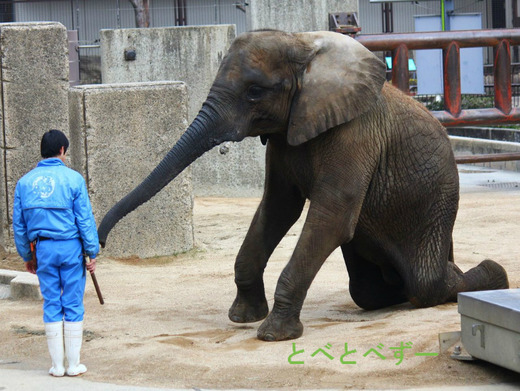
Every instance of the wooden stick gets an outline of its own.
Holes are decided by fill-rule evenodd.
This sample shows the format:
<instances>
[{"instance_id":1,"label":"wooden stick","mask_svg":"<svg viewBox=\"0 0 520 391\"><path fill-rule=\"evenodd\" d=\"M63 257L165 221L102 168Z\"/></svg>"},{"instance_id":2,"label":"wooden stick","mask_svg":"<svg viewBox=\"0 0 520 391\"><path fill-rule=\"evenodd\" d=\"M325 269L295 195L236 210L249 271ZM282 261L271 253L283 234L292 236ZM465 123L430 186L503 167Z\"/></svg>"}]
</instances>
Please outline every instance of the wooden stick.
<instances>
[{"instance_id":1,"label":"wooden stick","mask_svg":"<svg viewBox=\"0 0 520 391\"><path fill-rule=\"evenodd\" d=\"M94 272L90 272L91 277L94 284L95 289L100 303L102 305L104 304L104 300L102 294L100 290L99 283L98 285L97 279Z\"/></svg>"}]
</instances>

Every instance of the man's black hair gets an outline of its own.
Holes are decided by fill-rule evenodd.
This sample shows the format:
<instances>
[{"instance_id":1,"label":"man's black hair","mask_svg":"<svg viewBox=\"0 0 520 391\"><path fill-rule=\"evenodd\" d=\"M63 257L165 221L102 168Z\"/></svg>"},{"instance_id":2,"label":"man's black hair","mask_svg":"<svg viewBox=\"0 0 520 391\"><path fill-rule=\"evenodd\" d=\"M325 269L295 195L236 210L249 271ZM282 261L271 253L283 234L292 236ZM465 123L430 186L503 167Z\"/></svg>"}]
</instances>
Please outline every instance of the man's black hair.
<instances>
[{"instance_id":1,"label":"man's black hair","mask_svg":"<svg viewBox=\"0 0 520 391\"><path fill-rule=\"evenodd\" d=\"M69 146L69 142L67 138L64 133L59 130L53 129L46 132L43 136L41 142L41 154L42 158L49 158L58 156L60 153L61 147L64 147L64 151L66 152Z\"/></svg>"}]
</instances>

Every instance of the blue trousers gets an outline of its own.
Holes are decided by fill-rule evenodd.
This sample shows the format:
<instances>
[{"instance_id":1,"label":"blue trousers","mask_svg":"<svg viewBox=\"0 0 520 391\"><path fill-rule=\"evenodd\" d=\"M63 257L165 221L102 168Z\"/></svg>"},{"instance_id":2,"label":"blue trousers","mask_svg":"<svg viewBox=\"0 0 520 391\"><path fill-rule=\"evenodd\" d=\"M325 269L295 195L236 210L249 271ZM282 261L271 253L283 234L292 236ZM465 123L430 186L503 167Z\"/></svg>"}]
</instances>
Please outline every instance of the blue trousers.
<instances>
[{"instance_id":1,"label":"blue trousers","mask_svg":"<svg viewBox=\"0 0 520 391\"><path fill-rule=\"evenodd\" d=\"M45 323L61 321L78 322L83 320L84 312L83 300L86 281L86 274L80 239L62 240L49 240L39 241L36 248L37 260L37 275L39 280L41 292L44 300L43 307L43 319Z\"/></svg>"}]
</instances>

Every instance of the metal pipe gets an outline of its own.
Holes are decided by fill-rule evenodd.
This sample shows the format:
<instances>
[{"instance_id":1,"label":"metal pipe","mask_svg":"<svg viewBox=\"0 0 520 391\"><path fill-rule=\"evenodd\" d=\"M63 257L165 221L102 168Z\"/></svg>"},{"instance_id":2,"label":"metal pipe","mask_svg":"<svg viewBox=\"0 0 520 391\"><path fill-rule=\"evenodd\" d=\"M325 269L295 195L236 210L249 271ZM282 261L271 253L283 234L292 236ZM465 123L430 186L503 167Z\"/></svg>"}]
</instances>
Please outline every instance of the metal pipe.
<instances>
[{"instance_id":1,"label":"metal pipe","mask_svg":"<svg viewBox=\"0 0 520 391\"><path fill-rule=\"evenodd\" d=\"M100 45L98 44L96 45L80 45L79 44L78 49L83 49L96 48L100 48Z\"/></svg>"},{"instance_id":2,"label":"metal pipe","mask_svg":"<svg viewBox=\"0 0 520 391\"><path fill-rule=\"evenodd\" d=\"M452 116L457 117L461 114L461 87L460 64L460 49L457 42L452 42L447 48L443 50L443 62L444 96L445 110L449 112Z\"/></svg>"},{"instance_id":3,"label":"metal pipe","mask_svg":"<svg viewBox=\"0 0 520 391\"><path fill-rule=\"evenodd\" d=\"M494 65L494 74L495 106L505 114L509 114L512 108L511 73L511 56L509 43L505 40L502 40L498 46L497 44Z\"/></svg>"},{"instance_id":4,"label":"metal pipe","mask_svg":"<svg viewBox=\"0 0 520 391\"><path fill-rule=\"evenodd\" d=\"M360 35L355 38L371 51L382 51L393 50L403 43L405 43L409 50L424 49L446 49L453 41L457 41L460 48L490 46L496 46L503 40L509 41L510 45L520 45L520 29L492 29L487 30L475 30L436 32L418 33L402 33L367 35Z\"/></svg>"},{"instance_id":5,"label":"metal pipe","mask_svg":"<svg viewBox=\"0 0 520 391\"><path fill-rule=\"evenodd\" d=\"M117 10L116 15L117 25L117 29L121 29L121 19L120 0L117 0L116 3Z\"/></svg>"},{"instance_id":6,"label":"metal pipe","mask_svg":"<svg viewBox=\"0 0 520 391\"><path fill-rule=\"evenodd\" d=\"M398 88L402 91L409 92L409 68L408 70L409 52L407 46L403 44L393 50L393 61L392 84Z\"/></svg>"},{"instance_id":7,"label":"metal pipe","mask_svg":"<svg viewBox=\"0 0 520 391\"><path fill-rule=\"evenodd\" d=\"M74 0L71 0L71 29L74 30L75 30L74 12Z\"/></svg>"},{"instance_id":8,"label":"metal pipe","mask_svg":"<svg viewBox=\"0 0 520 391\"><path fill-rule=\"evenodd\" d=\"M515 153L510 153L488 154L482 154L462 156L456 156L455 160L457 164L480 163L488 162L509 161L513 161L520 160L520 152Z\"/></svg>"},{"instance_id":9,"label":"metal pipe","mask_svg":"<svg viewBox=\"0 0 520 391\"><path fill-rule=\"evenodd\" d=\"M445 0L441 0L441 27L442 31L446 31L446 27L445 10Z\"/></svg>"},{"instance_id":10,"label":"metal pipe","mask_svg":"<svg viewBox=\"0 0 520 391\"><path fill-rule=\"evenodd\" d=\"M445 127L480 125L478 126L486 125L502 125L512 123L520 123L520 109L516 108L512 108L510 112L506 115L496 108L488 108L486 109L474 109L462 110L458 116L454 116L446 111L433 111L431 112Z\"/></svg>"}]
</instances>

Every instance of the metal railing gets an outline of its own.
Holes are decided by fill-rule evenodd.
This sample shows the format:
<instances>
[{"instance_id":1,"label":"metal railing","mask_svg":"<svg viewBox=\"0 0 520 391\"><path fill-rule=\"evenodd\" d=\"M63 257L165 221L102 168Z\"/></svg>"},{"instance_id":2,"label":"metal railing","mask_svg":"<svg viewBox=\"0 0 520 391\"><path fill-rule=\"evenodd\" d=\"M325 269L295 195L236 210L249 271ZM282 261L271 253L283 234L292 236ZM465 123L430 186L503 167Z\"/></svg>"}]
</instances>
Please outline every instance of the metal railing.
<instances>
[{"instance_id":1,"label":"metal railing","mask_svg":"<svg viewBox=\"0 0 520 391\"><path fill-rule=\"evenodd\" d=\"M520 29L495 29L491 30L475 30L440 32L410 33L404 33L373 35L361 35L355 38L371 51L391 51L393 60L392 75L392 84L403 91L409 94L409 72L408 68L409 50L432 49L443 49L444 110L431 112L446 127L476 125L501 125L511 123L520 123L520 109L512 107L511 57L511 46L520 44ZM462 110L461 102L460 49L472 47L494 47L494 108L468 109ZM492 155L479 155L478 161L498 161L501 157L505 160L520 160L520 154L496 154ZM468 162L469 157L464 157L464 162Z\"/></svg>"}]
</instances>

